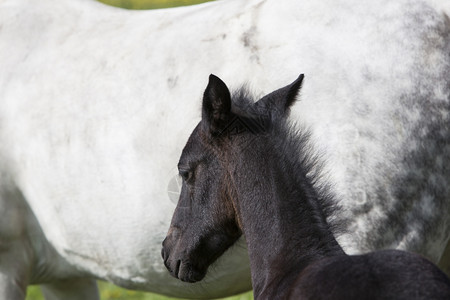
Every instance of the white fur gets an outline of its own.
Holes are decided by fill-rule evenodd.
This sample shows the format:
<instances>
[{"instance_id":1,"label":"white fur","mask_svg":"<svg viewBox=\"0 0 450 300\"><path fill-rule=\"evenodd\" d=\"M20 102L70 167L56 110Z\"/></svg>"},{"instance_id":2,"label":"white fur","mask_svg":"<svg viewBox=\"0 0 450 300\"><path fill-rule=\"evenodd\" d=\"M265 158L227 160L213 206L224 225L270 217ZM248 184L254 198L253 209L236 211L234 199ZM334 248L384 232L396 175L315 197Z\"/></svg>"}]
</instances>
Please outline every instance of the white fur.
<instances>
[{"instance_id":1,"label":"white fur","mask_svg":"<svg viewBox=\"0 0 450 300\"><path fill-rule=\"evenodd\" d=\"M342 199L344 213L336 217L349 220L350 233L338 238L349 253L359 253L379 247L394 247L418 251L437 262L447 243L450 231L449 204L433 207L433 195L425 193L415 199L417 210L424 208L424 217L442 221L438 232L418 232L426 220L410 216L410 230L403 236L395 235L395 228L386 228L386 234L376 246L370 241L387 211L397 199L391 193L396 178L405 172L401 154L421 141L410 137L421 116L421 110L405 109L399 99L410 94L420 81L421 89L432 90L432 101L450 101L442 73L448 69L448 53L429 44L430 39L442 39L433 29L445 20L443 12L450 12L448 0L374 1L223 0L196 6L152 11L129 11L108 7L90 0L0 0L0 262L0 299L23 299L21 288L11 283L14 279L22 285L52 283L46 289L49 300L67 287L67 280L80 277L105 279L121 286L183 297L202 297L225 296L250 288L248 264L243 240L228 252L212 269L203 283L185 284L169 276L162 263L160 250L175 204L169 200L168 183L176 174L177 161L187 138L200 117L200 101L209 73L217 74L233 88L248 81L256 92L263 94L288 84L303 72L306 77L300 100L293 109L292 118L311 129L314 143L326 160L326 171L336 194ZM78 281L80 294L68 291L65 299L97 299L91 282ZM434 184L450 184L450 178L441 178L436 174ZM5 264L3 257L16 257L16 263ZM445 164L449 155L438 159L435 165ZM386 191L387 198L377 196L380 189ZM448 110L440 115L448 122ZM413 17L423 13L423 22Z\"/></svg>"}]
</instances>

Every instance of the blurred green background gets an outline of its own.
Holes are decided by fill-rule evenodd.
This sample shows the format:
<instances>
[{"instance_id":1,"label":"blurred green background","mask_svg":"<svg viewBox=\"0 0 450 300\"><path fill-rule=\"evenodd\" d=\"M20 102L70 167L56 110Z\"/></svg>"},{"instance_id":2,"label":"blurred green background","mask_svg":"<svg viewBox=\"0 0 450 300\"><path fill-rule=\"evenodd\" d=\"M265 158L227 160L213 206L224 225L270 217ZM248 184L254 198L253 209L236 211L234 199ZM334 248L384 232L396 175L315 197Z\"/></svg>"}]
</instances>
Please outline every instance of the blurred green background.
<instances>
[{"instance_id":1,"label":"blurred green background","mask_svg":"<svg viewBox=\"0 0 450 300\"><path fill-rule=\"evenodd\" d=\"M99 281L98 283L100 292L100 299L103 300L175 300L178 298L172 298L150 293L145 293L136 291L132 291L120 288L111 284L104 282ZM35 286L28 287L26 300L44 300L44 297L43 297L39 287ZM250 292L233 297L225 298L223 299L230 300L253 300L253 294Z\"/></svg>"},{"instance_id":2,"label":"blurred green background","mask_svg":"<svg viewBox=\"0 0 450 300\"><path fill-rule=\"evenodd\" d=\"M129 9L149 9L164 8L180 6L197 4L214 0L97 0L106 4ZM126 290L105 282L98 281L101 300L167 300L176 299L150 293L145 293ZM30 286L27 291L27 295L26 300L44 300L41 292L39 286ZM250 292L238 296L226 298L228 300L252 300L254 295Z\"/></svg>"}]
</instances>

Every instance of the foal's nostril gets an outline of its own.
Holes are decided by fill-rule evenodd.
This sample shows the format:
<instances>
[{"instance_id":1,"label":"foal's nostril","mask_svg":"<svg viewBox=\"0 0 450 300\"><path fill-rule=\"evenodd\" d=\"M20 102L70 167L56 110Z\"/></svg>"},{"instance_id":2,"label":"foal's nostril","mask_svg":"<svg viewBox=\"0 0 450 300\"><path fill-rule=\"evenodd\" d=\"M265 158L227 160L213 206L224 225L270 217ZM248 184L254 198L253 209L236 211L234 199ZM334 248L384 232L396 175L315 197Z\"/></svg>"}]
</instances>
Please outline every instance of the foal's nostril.
<instances>
[{"instance_id":1,"label":"foal's nostril","mask_svg":"<svg viewBox=\"0 0 450 300\"><path fill-rule=\"evenodd\" d=\"M172 270L169 263L167 259L164 261L165 268L166 267L170 274L171 272L172 274Z\"/></svg>"},{"instance_id":2,"label":"foal's nostril","mask_svg":"<svg viewBox=\"0 0 450 300\"><path fill-rule=\"evenodd\" d=\"M166 251L165 252L163 248L162 253L162 257L164 264L169 271L170 271L170 266L168 262L169 255L168 255Z\"/></svg>"}]
</instances>

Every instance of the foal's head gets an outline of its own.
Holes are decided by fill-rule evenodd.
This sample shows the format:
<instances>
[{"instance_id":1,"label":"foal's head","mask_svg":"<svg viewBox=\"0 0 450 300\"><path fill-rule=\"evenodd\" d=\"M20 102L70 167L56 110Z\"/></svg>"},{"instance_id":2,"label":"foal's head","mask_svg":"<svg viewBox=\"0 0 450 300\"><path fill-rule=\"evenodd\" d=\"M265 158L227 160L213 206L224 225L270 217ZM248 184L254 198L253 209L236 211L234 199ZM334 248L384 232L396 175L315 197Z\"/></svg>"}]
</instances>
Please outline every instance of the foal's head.
<instances>
[{"instance_id":1,"label":"foal's head","mask_svg":"<svg viewBox=\"0 0 450 300\"><path fill-rule=\"evenodd\" d=\"M273 124L284 119L297 94L303 79L303 74L291 84L264 97L255 103L247 97L245 92L241 90L233 96L233 100L227 87L218 77L211 75L203 98L202 119L192 133L183 151L178 165L179 173L183 180L181 193L168 234L163 243L162 255L166 266L173 276L187 282L195 282L203 279L209 265L225 252L242 234L237 206L237 195L234 182L246 178L235 178L233 169L237 165L246 168L245 162L240 161L239 153L246 147L258 147L258 141L269 134Z\"/></svg>"}]
</instances>

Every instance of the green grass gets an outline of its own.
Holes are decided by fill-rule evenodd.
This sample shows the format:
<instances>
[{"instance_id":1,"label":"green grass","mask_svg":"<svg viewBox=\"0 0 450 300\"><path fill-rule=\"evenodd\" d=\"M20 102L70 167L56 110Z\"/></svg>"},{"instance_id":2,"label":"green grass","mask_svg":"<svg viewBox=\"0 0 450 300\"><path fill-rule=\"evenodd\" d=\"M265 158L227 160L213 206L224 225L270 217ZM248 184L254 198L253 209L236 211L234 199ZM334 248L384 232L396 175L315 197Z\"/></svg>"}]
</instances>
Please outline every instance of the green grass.
<instances>
[{"instance_id":1,"label":"green grass","mask_svg":"<svg viewBox=\"0 0 450 300\"><path fill-rule=\"evenodd\" d=\"M131 9L147 9L164 8L197 4L214 0L97 0L110 5ZM98 282L101 300L167 300L176 299L155 294L126 290L105 282L100 281ZM26 300L44 300L41 292L39 286L29 286L27 290L27 295ZM223 298L227 300L252 300L254 295L250 292L233 297Z\"/></svg>"},{"instance_id":2,"label":"green grass","mask_svg":"<svg viewBox=\"0 0 450 300\"><path fill-rule=\"evenodd\" d=\"M181 6L197 4L214 0L97 0L103 3L118 7L130 9L151 9L164 8Z\"/></svg>"},{"instance_id":3,"label":"green grass","mask_svg":"<svg viewBox=\"0 0 450 300\"><path fill-rule=\"evenodd\" d=\"M106 282L99 281L98 283L100 292L100 299L103 300L174 300L179 298L172 298L159 295L151 293L147 293L127 290L118 287ZM27 291L27 295L26 300L45 300L38 286L29 286ZM250 292L233 297L225 298L223 299L230 300L253 300L253 294Z\"/></svg>"}]
</instances>

